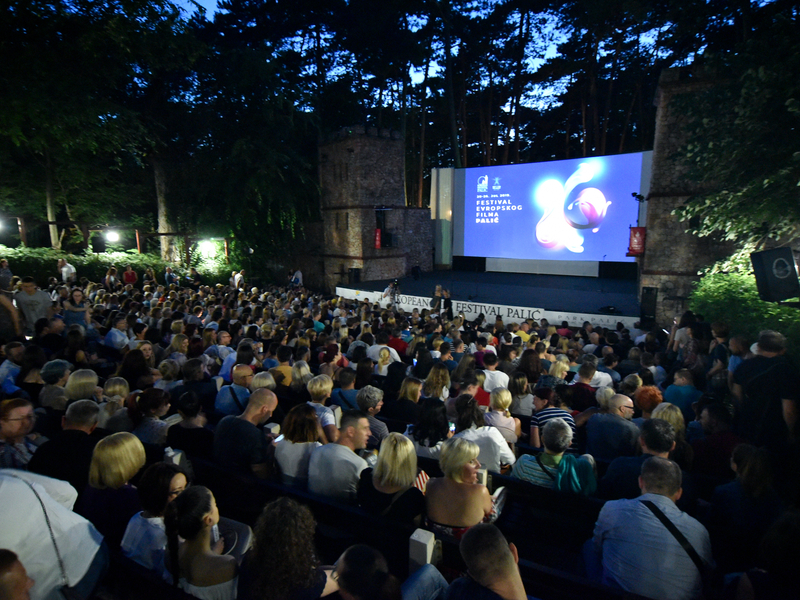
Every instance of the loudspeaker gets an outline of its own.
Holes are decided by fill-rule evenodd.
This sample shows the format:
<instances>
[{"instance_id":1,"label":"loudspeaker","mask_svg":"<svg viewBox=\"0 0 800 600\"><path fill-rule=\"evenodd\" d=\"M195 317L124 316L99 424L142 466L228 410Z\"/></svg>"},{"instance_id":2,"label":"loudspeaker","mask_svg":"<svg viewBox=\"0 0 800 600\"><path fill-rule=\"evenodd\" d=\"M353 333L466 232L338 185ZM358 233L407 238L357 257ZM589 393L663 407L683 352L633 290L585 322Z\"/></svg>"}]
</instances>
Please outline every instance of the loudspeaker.
<instances>
[{"instance_id":1,"label":"loudspeaker","mask_svg":"<svg viewBox=\"0 0 800 600\"><path fill-rule=\"evenodd\" d=\"M390 231L382 230L381 241L381 248L393 248L393 235Z\"/></svg>"},{"instance_id":2,"label":"loudspeaker","mask_svg":"<svg viewBox=\"0 0 800 600\"><path fill-rule=\"evenodd\" d=\"M359 284L361 277L361 268L348 268L348 284L351 285Z\"/></svg>"},{"instance_id":3,"label":"loudspeaker","mask_svg":"<svg viewBox=\"0 0 800 600\"><path fill-rule=\"evenodd\" d=\"M644 330L649 329L655 323L656 315L656 309L658 292L658 288L654 287L643 287L641 292L640 315L640 328Z\"/></svg>"},{"instance_id":4,"label":"loudspeaker","mask_svg":"<svg viewBox=\"0 0 800 600\"><path fill-rule=\"evenodd\" d=\"M750 254L756 280L759 297L763 300L769 302L776 302L800 296L800 286L793 253L790 247L784 247Z\"/></svg>"},{"instance_id":5,"label":"loudspeaker","mask_svg":"<svg viewBox=\"0 0 800 600\"><path fill-rule=\"evenodd\" d=\"M102 253L106 252L106 242L105 238L101 235L96 235L91 239L92 251L95 253Z\"/></svg>"}]
</instances>

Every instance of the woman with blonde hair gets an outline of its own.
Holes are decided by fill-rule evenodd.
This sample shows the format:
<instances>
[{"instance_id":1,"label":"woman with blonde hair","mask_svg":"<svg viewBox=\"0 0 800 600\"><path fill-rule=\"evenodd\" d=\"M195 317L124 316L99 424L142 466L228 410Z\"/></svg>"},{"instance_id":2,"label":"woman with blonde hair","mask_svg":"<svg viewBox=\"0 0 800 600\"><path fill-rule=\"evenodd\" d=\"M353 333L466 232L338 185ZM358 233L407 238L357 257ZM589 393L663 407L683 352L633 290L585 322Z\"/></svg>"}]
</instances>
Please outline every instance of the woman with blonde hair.
<instances>
[{"instance_id":1,"label":"woman with blonde hair","mask_svg":"<svg viewBox=\"0 0 800 600\"><path fill-rule=\"evenodd\" d=\"M439 461L444 477L430 479L427 484L426 493L426 527L432 531L460 539L469 528L484 521L490 521L493 513L493 500L486 487L478 482L478 472L480 468L478 457L480 449L474 442L454 436L443 443Z\"/></svg>"},{"instance_id":2,"label":"woman with blonde hair","mask_svg":"<svg viewBox=\"0 0 800 600\"><path fill-rule=\"evenodd\" d=\"M382 348L379 353L378 360L374 368L375 374L381 376L386 376L388 373L388 367L392 360L391 354L389 348Z\"/></svg>"},{"instance_id":3,"label":"woman with blonde hair","mask_svg":"<svg viewBox=\"0 0 800 600\"><path fill-rule=\"evenodd\" d=\"M119 377L112 377L107 380L103 388L103 400L98 418L98 427L104 430L109 419L119 410L123 408L126 399L130 393L129 383L123 378Z\"/></svg>"},{"instance_id":4,"label":"woman with blonde hair","mask_svg":"<svg viewBox=\"0 0 800 600\"><path fill-rule=\"evenodd\" d=\"M102 399L103 389L98 387L99 380L97 375L92 369L80 369L70 374L64 389L68 402L84 399L90 399L98 402Z\"/></svg>"},{"instance_id":5,"label":"woman with blonde hair","mask_svg":"<svg viewBox=\"0 0 800 600\"><path fill-rule=\"evenodd\" d=\"M276 387L276 383L272 374L267 371L263 371L255 374L250 384L251 392L261 388L266 388L272 391L274 391Z\"/></svg>"},{"instance_id":6,"label":"woman with blonde hair","mask_svg":"<svg viewBox=\"0 0 800 600\"><path fill-rule=\"evenodd\" d=\"M189 339L185 334L178 332L173 337L169 346L166 351L167 357L172 360L176 361L179 367L183 366L187 360L186 353L189 347ZM181 322L176 322L181 326L182 326Z\"/></svg>"},{"instance_id":7,"label":"woman with blonde hair","mask_svg":"<svg viewBox=\"0 0 800 600\"><path fill-rule=\"evenodd\" d=\"M512 396L510 391L505 388L497 388L491 392L490 409L484 416L485 425L497 428L503 436L505 440L511 444L516 443L521 434L521 423L519 419L511 416L509 409L512 402Z\"/></svg>"},{"instance_id":8,"label":"woman with blonde hair","mask_svg":"<svg viewBox=\"0 0 800 600\"><path fill-rule=\"evenodd\" d=\"M554 360L551 364L548 374L540 377L536 384L535 389L544 388L554 389L558 385L567 385L565 378L566 373L569 371L569 363L564 361Z\"/></svg>"},{"instance_id":9,"label":"woman with blonde hair","mask_svg":"<svg viewBox=\"0 0 800 600\"><path fill-rule=\"evenodd\" d=\"M692 446L686 441L686 424L682 413L679 407L673 404L667 402L663 402L655 407L651 414L651 418L661 419L671 424L675 431L675 446L669 455L669 459L675 462L685 471L691 471L694 455Z\"/></svg>"},{"instance_id":10,"label":"woman with blonde hair","mask_svg":"<svg viewBox=\"0 0 800 600\"><path fill-rule=\"evenodd\" d=\"M307 362L301 360L294 363L291 368L292 380L290 386L290 390L296 394L300 394L305 390L308 383L314 377Z\"/></svg>"},{"instance_id":11,"label":"woman with blonde hair","mask_svg":"<svg viewBox=\"0 0 800 600\"><path fill-rule=\"evenodd\" d=\"M423 386L423 396L433 398L437 398L443 401L449 398L450 378L449 372L446 366L442 362L437 362L432 366Z\"/></svg>"},{"instance_id":12,"label":"woman with blonde hair","mask_svg":"<svg viewBox=\"0 0 800 600\"><path fill-rule=\"evenodd\" d=\"M376 466L361 472L358 493L359 504L367 511L397 520L411 522L424 512L425 504L423 493L414 485L417 474L417 457L413 443L406 437L393 431L382 440Z\"/></svg>"},{"instance_id":13,"label":"woman with blonde hair","mask_svg":"<svg viewBox=\"0 0 800 600\"><path fill-rule=\"evenodd\" d=\"M142 510L137 489L128 483L141 469L145 463L145 450L140 440L128 432L119 432L111 435L99 441L94 450L89 471L89 483L80 496L75 511L91 521L103 536L110 548L119 548L130 518Z\"/></svg>"}]
</instances>

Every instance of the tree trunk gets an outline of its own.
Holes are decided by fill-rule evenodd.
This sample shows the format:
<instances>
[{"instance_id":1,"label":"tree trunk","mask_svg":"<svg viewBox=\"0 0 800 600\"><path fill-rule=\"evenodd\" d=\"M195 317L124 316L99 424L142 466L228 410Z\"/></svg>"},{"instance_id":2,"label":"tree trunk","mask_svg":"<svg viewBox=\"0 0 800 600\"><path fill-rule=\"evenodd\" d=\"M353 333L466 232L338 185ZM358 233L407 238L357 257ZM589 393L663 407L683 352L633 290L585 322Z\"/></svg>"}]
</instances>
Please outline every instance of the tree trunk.
<instances>
[{"instance_id":1,"label":"tree trunk","mask_svg":"<svg viewBox=\"0 0 800 600\"><path fill-rule=\"evenodd\" d=\"M418 208L423 208L423 202L424 171L425 163L425 140L427 120L427 91L430 61L426 61L425 74L422 87L421 112L420 150L419 157L418 185L417 194L417 199L416 204Z\"/></svg>"},{"instance_id":2,"label":"tree trunk","mask_svg":"<svg viewBox=\"0 0 800 600\"><path fill-rule=\"evenodd\" d=\"M163 233L174 232L174 228L169 219L166 196L166 176L163 165L159 159L154 157L151 161L153 168L157 199L158 215L158 232ZM161 253L163 261L176 262L176 252L175 241L172 236L160 236Z\"/></svg>"},{"instance_id":3,"label":"tree trunk","mask_svg":"<svg viewBox=\"0 0 800 600\"><path fill-rule=\"evenodd\" d=\"M46 189L46 204L47 220L50 222L48 226L51 244L52 249L61 249L61 241L59 236L58 227L56 223L56 212L53 175L54 169L50 153L46 149L45 153Z\"/></svg>"},{"instance_id":4,"label":"tree trunk","mask_svg":"<svg viewBox=\"0 0 800 600\"><path fill-rule=\"evenodd\" d=\"M451 33L449 0L442 3L445 50L445 89L449 115L450 134L455 168L462 168L462 163L459 151L459 140L456 113L453 75L452 44Z\"/></svg>"}]
</instances>

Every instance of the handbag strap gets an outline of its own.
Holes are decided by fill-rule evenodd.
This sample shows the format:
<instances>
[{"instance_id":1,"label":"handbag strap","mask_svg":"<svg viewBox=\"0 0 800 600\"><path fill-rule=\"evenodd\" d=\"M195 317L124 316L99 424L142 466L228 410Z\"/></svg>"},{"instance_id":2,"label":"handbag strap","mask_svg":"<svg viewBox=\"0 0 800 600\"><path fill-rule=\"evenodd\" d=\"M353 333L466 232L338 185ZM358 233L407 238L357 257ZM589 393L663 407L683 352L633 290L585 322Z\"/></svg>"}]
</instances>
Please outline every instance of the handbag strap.
<instances>
[{"instance_id":1,"label":"handbag strap","mask_svg":"<svg viewBox=\"0 0 800 600\"><path fill-rule=\"evenodd\" d=\"M231 394L233 399L236 403L240 410L245 411L245 408L240 400L238 394L232 384L230 388Z\"/></svg>"},{"instance_id":2,"label":"handbag strap","mask_svg":"<svg viewBox=\"0 0 800 600\"><path fill-rule=\"evenodd\" d=\"M692 545L679 529L675 525L652 501L646 500L639 501L646 506L661 522L680 544L692 560L702 575L707 566Z\"/></svg>"},{"instance_id":3,"label":"handbag strap","mask_svg":"<svg viewBox=\"0 0 800 600\"><path fill-rule=\"evenodd\" d=\"M53 545L56 554L64 585L69 588L69 582L63 560L57 545L47 511L43 501L36 489L29 481L6 470L4 474L5 474L15 478L23 482L29 487L36 497L41 507L48 529L51 541Z\"/></svg>"},{"instance_id":4,"label":"handbag strap","mask_svg":"<svg viewBox=\"0 0 800 600\"><path fill-rule=\"evenodd\" d=\"M542 462L539 454L536 454L535 457L536 460L543 472L555 482L556 478L551 472Z\"/></svg>"}]
</instances>

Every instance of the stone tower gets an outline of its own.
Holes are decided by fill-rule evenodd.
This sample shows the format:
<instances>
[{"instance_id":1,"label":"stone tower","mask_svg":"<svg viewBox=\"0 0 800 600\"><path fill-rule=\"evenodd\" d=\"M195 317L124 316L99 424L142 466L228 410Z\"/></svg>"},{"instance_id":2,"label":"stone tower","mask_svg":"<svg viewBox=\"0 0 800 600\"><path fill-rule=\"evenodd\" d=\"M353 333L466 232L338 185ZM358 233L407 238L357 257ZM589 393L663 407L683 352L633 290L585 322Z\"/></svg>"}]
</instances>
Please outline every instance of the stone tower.
<instances>
[{"instance_id":1,"label":"stone tower","mask_svg":"<svg viewBox=\"0 0 800 600\"><path fill-rule=\"evenodd\" d=\"M696 67L666 69L661 75L656 98L657 110L650 191L647 197L647 233L645 251L641 264L640 286L657 288L656 322L667 328L674 316L688 309L687 302L693 283L699 279L698 271L732 252L734 248L711 237L702 238L686 233L689 223L679 221L671 212L701 190L686 177L686 169L676 154L685 140L684 115L676 104L676 98L696 93L713 85L713 80Z\"/></svg>"},{"instance_id":2,"label":"stone tower","mask_svg":"<svg viewBox=\"0 0 800 600\"><path fill-rule=\"evenodd\" d=\"M331 292L338 285L356 285L355 278L365 281L405 277L417 265L423 270L432 270L433 228L429 209L406 208L404 169L405 143L397 132L351 127L343 129L319 145L319 169L323 239L322 257L324 274L324 287Z\"/></svg>"}]
</instances>

